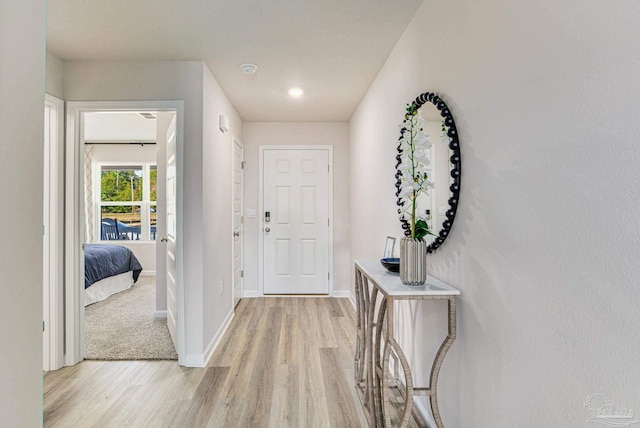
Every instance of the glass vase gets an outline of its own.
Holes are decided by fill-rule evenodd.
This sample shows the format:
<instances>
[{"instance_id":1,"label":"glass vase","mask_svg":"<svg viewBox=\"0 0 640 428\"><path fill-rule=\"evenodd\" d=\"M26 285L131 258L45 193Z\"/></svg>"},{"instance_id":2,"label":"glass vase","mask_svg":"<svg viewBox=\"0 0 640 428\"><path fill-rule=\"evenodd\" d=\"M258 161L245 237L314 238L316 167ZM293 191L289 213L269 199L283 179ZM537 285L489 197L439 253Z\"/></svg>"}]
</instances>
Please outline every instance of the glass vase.
<instances>
[{"instance_id":1,"label":"glass vase","mask_svg":"<svg viewBox=\"0 0 640 428\"><path fill-rule=\"evenodd\" d=\"M426 261L427 249L427 243L422 239L416 239L408 237L403 237L400 243L400 279L403 284L413 286L421 286L426 282L427 276L427 265Z\"/></svg>"}]
</instances>

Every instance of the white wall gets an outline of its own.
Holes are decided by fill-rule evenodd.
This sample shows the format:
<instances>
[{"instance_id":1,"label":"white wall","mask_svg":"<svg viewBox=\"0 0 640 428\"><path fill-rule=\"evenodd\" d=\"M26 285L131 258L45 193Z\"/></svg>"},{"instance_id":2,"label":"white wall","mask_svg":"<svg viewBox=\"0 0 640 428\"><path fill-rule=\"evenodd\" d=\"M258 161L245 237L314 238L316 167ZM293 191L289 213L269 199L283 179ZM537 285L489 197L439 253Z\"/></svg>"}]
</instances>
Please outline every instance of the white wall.
<instances>
[{"instance_id":1,"label":"white wall","mask_svg":"<svg viewBox=\"0 0 640 428\"><path fill-rule=\"evenodd\" d=\"M203 65L203 149L201 162L203 173L203 212L204 218L202 231L204 244L203 249L204 271L203 284L204 320L203 340L206 347L216 340L218 329L233 310L232 295L232 271L233 265L231 248L232 242L232 135L236 136L242 141L242 121L206 65ZM229 119L229 132L223 133L218 128L220 113ZM222 281L222 294L219 292Z\"/></svg>"},{"instance_id":2,"label":"white wall","mask_svg":"<svg viewBox=\"0 0 640 428\"><path fill-rule=\"evenodd\" d=\"M98 162L156 162L156 145L150 145L140 146L138 145L103 145L91 145L91 159L95 168ZM121 245L131 249L140 262L143 268L143 274L155 274L156 270L156 241L129 241L123 240L121 241L101 242L105 244ZM86 132L91 129L90 123L85 122ZM155 121L148 121L153 123L154 133L153 131L155 141ZM94 234L94 240L98 241L99 235ZM85 116L91 119L92 113ZM112 114L107 116L116 116Z\"/></svg>"},{"instance_id":3,"label":"white wall","mask_svg":"<svg viewBox=\"0 0 640 428\"><path fill-rule=\"evenodd\" d=\"M398 127L406 104L423 91L438 91L451 107L459 129L462 152L462 191L458 213L451 235L439 251L428 258L430 272L460 289L458 336L441 371L439 392L444 424L453 427L517 427L583 426L592 414L583 405L587 396L598 393L638 414L640 403L639 337L640 269L637 256L640 239L640 209L638 119L640 108L640 31L640 2L625 0L609 3L592 0L574 1L509 2L492 0L481 2L424 2L351 120L351 242L353 258L379 258L379 248L386 234L401 235L396 213L393 178ZM403 316L405 343L410 330L416 329L415 346L408 357L423 371L436 346L432 333L444 337L444 305L424 303L417 310L405 307Z\"/></svg>"},{"instance_id":4,"label":"white wall","mask_svg":"<svg viewBox=\"0 0 640 428\"><path fill-rule=\"evenodd\" d=\"M65 96L68 101L116 100L184 100L184 180L182 190L184 197L184 229L182 238L184 243L184 264L186 351L185 357L188 363L202 359L206 346L203 342L204 312L212 303L203 301L203 250L204 246L203 219L203 63L196 61L144 61L128 62L66 61L65 66ZM230 201L221 201L220 204L230 204ZM218 329L215 325L207 328Z\"/></svg>"},{"instance_id":5,"label":"white wall","mask_svg":"<svg viewBox=\"0 0 640 428\"><path fill-rule=\"evenodd\" d=\"M95 112L97 113L86 114L84 122L85 126L85 132L84 137L86 141L156 141L156 120L144 118L135 112Z\"/></svg>"},{"instance_id":6,"label":"white wall","mask_svg":"<svg viewBox=\"0 0 640 428\"><path fill-rule=\"evenodd\" d=\"M259 291L258 261L259 257L259 215L259 145L333 145L334 179L334 290L348 290L350 286L349 274L351 270L349 240L349 129L347 123L337 122L268 122L245 122L243 127L245 155L244 196L245 219L244 228L244 284L245 290ZM257 219L248 219L246 215L247 209L256 209Z\"/></svg>"},{"instance_id":7,"label":"white wall","mask_svg":"<svg viewBox=\"0 0 640 428\"><path fill-rule=\"evenodd\" d=\"M0 302L1 323L0 331L0 419L5 426L32 427L42 426L42 375L42 281L43 157L45 70L45 29L46 11L44 2L2 0L0 4L0 170L0 196L4 202L0 214L3 227L3 245L0 250L0 287L2 291Z\"/></svg>"},{"instance_id":8,"label":"white wall","mask_svg":"<svg viewBox=\"0 0 640 428\"><path fill-rule=\"evenodd\" d=\"M64 68L64 61L50 52L46 51L46 92L47 93L61 99L64 99L64 86L63 82Z\"/></svg>"}]
</instances>

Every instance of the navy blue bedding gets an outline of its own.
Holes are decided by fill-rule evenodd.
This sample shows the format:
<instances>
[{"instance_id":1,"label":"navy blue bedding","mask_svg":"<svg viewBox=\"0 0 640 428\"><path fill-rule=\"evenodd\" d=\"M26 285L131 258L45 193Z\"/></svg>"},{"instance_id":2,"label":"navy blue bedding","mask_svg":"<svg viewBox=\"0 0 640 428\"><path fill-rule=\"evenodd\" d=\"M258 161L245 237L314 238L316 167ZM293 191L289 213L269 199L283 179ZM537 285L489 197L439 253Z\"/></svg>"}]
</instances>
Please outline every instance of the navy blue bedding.
<instances>
[{"instance_id":1,"label":"navy blue bedding","mask_svg":"<svg viewBox=\"0 0 640 428\"><path fill-rule=\"evenodd\" d=\"M96 282L108 277L124 273L132 270L134 282L136 282L142 270L142 267L138 260L130 249L124 246L96 244L86 244L84 253L85 255L85 290Z\"/></svg>"}]
</instances>

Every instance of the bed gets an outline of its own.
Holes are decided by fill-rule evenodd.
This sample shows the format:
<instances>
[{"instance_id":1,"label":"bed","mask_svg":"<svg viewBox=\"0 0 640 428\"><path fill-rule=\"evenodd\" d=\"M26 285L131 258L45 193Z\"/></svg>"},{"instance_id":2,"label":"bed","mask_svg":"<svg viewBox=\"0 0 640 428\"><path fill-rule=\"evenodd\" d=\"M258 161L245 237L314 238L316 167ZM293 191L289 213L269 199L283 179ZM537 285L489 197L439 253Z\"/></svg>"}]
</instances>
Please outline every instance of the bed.
<instances>
[{"instance_id":1,"label":"bed","mask_svg":"<svg viewBox=\"0 0 640 428\"><path fill-rule=\"evenodd\" d=\"M84 251L85 259L85 306L104 300L114 294L130 288L137 280L142 270L141 264L129 248L117 245L87 244Z\"/></svg>"}]
</instances>

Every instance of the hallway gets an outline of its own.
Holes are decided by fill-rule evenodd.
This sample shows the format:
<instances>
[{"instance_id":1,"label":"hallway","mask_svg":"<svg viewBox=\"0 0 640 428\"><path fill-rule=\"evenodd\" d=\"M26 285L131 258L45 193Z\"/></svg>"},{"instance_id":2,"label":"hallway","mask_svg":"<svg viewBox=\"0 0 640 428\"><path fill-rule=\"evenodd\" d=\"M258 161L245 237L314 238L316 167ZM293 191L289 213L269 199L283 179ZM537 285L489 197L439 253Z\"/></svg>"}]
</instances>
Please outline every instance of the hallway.
<instances>
[{"instance_id":1,"label":"hallway","mask_svg":"<svg viewBox=\"0 0 640 428\"><path fill-rule=\"evenodd\" d=\"M353 385L353 362L355 339L355 312L348 299L318 298L258 298L241 300L236 310L236 315L207 368L185 368L168 361L99 362L90 361L45 374L45 427L51 427L170 427L299 427L355 427L366 426L366 420Z\"/></svg>"}]
</instances>

